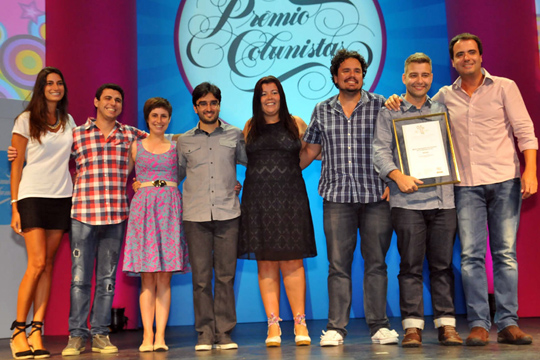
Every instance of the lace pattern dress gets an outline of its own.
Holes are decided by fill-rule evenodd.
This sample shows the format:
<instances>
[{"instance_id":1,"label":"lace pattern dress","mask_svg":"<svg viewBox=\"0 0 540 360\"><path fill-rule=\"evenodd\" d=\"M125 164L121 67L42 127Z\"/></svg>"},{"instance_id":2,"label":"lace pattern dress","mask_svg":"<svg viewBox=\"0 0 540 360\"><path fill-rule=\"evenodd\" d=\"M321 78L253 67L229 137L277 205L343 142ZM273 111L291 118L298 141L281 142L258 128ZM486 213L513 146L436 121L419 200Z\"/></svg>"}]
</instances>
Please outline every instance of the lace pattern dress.
<instances>
[{"instance_id":1,"label":"lace pattern dress","mask_svg":"<svg viewBox=\"0 0 540 360\"><path fill-rule=\"evenodd\" d=\"M265 125L265 131L252 143L246 145L248 161L241 205L241 223L238 248L239 258L276 261L281 260L291 260L317 256L312 219L305 185L299 163L299 154L301 147L301 140L293 139L281 123Z\"/></svg>"}]
</instances>

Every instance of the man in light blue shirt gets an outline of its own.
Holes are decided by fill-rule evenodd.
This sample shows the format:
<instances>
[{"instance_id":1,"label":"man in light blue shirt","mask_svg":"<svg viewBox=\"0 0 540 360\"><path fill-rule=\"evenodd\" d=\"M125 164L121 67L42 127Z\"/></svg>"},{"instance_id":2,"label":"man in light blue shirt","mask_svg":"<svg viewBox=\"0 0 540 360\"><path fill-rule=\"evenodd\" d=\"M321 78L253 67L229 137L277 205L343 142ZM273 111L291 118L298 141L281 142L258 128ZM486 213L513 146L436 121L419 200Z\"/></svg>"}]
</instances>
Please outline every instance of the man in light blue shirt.
<instances>
[{"instance_id":1,"label":"man in light blue shirt","mask_svg":"<svg viewBox=\"0 0 540 360\"><path fill-rule=\"evenodd\" d=\"M380 176L389 185L392 223L397 236L398 248L401 258L399 280L402 322L405 332L402 347L420 347L422 342L421 332L424 326L423 293L423 282L422 275L424 256L428 258L435 325L438 329L440 343L444 345L462 345L462 340L455 329L454 288L454 276L452 268L452 256L457 224L453 188L452 184L422 187L423 181L403 173L398 166L400 162L394 132L392 127L393 119L420 116L447 112L445 105L431 100L427 95L433 79L431 59L423 53L415 53L407 58L402 79L406 87L406 93L402 97L401 108L396 112L383 107L379 113L376 125L373 145L374 157L374 165ZM441 135L446 139L446 126L441 126Z\"/></svg>"}]
</instances>

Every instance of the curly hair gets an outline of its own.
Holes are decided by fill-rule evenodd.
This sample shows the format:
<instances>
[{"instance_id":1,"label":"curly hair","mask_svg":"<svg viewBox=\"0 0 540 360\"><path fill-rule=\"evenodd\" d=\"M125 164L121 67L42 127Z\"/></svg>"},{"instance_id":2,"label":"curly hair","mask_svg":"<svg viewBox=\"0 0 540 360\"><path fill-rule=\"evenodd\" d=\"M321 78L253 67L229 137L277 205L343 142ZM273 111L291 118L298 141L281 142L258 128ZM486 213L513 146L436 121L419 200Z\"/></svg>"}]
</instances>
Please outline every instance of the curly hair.
<instances>
[{"instance_id":1,"label":"curly hair","mask_svg":"<svg viewBox=\"0 0 540 360\"><path fill-rule=\"evenodd\" d=\"M331 72L332 82L334 82L334 76L337 76L340 65L346 60L350 58L357 59L360 63L362 70L362 76L364 79L367 72L368 65L364 57L355 51L348 50L344 48L339 50L338 50L334 56L331 61L330 72ZM338 85L334 83L335 86L338 87Z\"/></svg>"}]
</instances>

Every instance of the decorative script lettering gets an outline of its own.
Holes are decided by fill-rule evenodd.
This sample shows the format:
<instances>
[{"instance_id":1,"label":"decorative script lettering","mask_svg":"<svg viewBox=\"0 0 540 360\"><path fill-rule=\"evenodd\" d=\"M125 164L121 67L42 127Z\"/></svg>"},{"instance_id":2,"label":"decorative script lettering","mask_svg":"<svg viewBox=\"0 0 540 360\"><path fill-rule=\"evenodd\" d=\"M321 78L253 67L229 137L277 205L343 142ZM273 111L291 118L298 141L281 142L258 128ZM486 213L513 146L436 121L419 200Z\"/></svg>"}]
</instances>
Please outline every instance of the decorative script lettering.
<instances>
[{"instance_id":1,"label":"decorative script lettering","mask_svg":"<svg viewBox=\"0 0 540 360\"><path fill-rule=\"evenodd\" d=\"M294 77L298 77L297 87L300 94L306 98L312 99L319 98L329 92L332 88L328 72L329 60L340 47L358 51L366 58L368 65L372 63L374 55L371 43L377 34L368 25L363 23L361 13L354 1L344 0L279 0L262 2L253 0L209 0L204 5L200 5L195 12L191 13L187 23L188 37L184 33L183 51L189 63L200 69L218 69L226 62L230 80L237 89L244 91L251 91L254 84L253 79L268 74L273 74L283 82ZM287 60L287 66L278 66Z\"/></svg>"}]
</instances>

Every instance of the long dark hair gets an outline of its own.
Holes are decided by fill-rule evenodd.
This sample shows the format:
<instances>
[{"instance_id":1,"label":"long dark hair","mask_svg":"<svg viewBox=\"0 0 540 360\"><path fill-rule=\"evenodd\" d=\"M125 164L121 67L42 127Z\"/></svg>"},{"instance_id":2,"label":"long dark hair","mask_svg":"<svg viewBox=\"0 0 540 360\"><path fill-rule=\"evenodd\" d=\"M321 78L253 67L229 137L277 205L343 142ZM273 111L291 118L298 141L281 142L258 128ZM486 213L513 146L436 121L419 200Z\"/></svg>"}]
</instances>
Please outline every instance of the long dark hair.
<instances>
[{"instance_id":1,"label":"long dark hair","mask_svg":"<svg viewBox=\"0 0 540 360\"><path fill-rule=\"evenodd\" d=\"M40 144L41 142L40 138L47 133L48 129L47 124L48 108L44 90L47 83L47 78L49 74L54 73L59 75L64 85L64 95L57 105L58 116L61 123L61 130L64 130L68 119L68 114L67 110L68 104L68 89L62 73L59 69L52 67L45 67L38 73L35 84L33 89L32 96L24 111L30 111L29 122L30 139L36 139Z\"/></svg>"},{"instance_id":2,"label":"long dark hair","mask_svg":"<svg viewBox=\"0 0 540 360\"><path fill-rule=\"evenodd\" d=\"M253 98L253 114L250 122L250 126L247 137L246 142L250 143L256 140L264 131L265 121L261 103L262 86L265 84L274 83L277 87L280 97L280 105L279 114L280 124L287 129L293 139L299 139L299 131L296 122L290 113L287 106L285 94L282 86L279 80L273 76L266 76L257 81L255 86Z\"/></svg>"}]
</instances>

